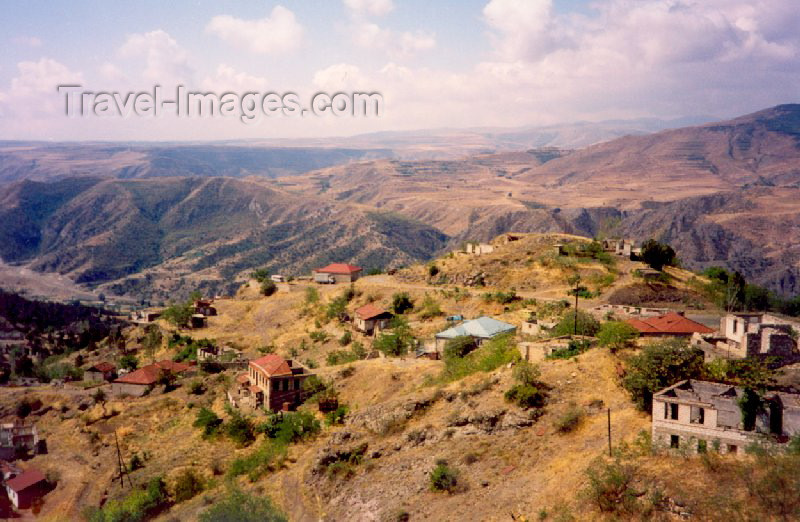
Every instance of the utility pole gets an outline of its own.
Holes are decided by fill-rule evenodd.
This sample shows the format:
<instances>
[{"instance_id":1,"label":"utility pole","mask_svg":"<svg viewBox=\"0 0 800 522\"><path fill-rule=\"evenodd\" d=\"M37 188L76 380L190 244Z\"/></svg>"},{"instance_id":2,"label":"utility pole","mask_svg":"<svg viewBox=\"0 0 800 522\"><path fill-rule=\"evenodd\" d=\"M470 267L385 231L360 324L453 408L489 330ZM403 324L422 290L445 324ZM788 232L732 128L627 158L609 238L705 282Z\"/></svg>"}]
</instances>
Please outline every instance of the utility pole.
<instances>
[{"instance_id":1,"label":"utility pole","mask_svg":"<svg viewBox=\"0 0 800 522\"><path fill-rule=\"evenodd\" d=\"M579 293L587 288L580 285L581 279L580 275L576 274L568 279L568 282L571 286L573 283L576 287L568 292L574 294L575 298L575 310L574 314L573 335L577 337L578 313L578 303Z\"/></svg>"},{"instance_id":2,"label":"utility pole","mask_svg":"<svg viewBox=\"0 0 800 522\"><path fill-rule=\"evenodd\" d=\"M610 408L607 409L608 421L608 443L609 457L613 456L612 455L611 429L611 415Z\"/></svg>"},{"instance_id":3,"label":"utility pole","mask_svg":"<svg viewBox=\"0 0 800 522\"><path fill-rule=\"evenodd\" d=\"M116 429L114 432L115 436L115 440L118 459L119 475L120 483L122 488L124 488L124 478L127 476L130 488L132 488L132 482L128 473L127 472L124 462L122 458L117 434Z\"/></svg>"}]
</instances>

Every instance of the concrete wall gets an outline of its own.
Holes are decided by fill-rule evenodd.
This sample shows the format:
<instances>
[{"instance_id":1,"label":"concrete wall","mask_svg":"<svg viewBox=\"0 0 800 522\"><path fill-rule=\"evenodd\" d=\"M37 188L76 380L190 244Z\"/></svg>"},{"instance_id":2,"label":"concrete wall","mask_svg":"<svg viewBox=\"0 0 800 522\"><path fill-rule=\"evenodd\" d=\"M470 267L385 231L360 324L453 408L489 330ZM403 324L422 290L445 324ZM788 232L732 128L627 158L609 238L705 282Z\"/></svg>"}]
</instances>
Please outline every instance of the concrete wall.
<instances>
[{"instance_id":1,"label":"concrete wall","mask_svg":"<svg viewBox=\"0 0 800 522\"><path fill-rule=\"evenodd\" d=\"M122 395L128 395L134 397L140 397L146 394L150 387L147 385L140 385L136 384L112 382L111 386L112 394L117 396Z\"/></svg>"}]
</instances>

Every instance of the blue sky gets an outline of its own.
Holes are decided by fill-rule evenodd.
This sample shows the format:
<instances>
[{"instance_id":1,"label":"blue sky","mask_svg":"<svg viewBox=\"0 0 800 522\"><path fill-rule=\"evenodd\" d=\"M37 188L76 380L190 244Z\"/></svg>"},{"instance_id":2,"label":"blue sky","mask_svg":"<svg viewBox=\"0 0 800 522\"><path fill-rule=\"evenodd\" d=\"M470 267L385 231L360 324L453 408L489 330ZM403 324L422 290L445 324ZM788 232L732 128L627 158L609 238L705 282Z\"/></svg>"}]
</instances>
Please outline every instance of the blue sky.
<instances>
[{"instance_id":1,"label":"blue sky","mask_svg":"<svg viewBox=\"0 0 800 522\"><path fill-rule=\"evenodd\" d=\"M649 116L667 118L703 114L731 116L795 100L800 77L800 12L794 0L474 0L457 1L373 0L197 2L163 1L123 2L37 1L5 2L0 30L0 139L204 139L348 135L362 132L439 127L514 126ZM384 95L385 113L379 118L339 118L287 119L247 126L236 120L217 118L187 121L176 118L66 118L55 85L76 81L89 90L127 91L180 84L196 90L270 90L298 92L303 100L318 91L378 91Z\"/></svg>"}]
</instances>

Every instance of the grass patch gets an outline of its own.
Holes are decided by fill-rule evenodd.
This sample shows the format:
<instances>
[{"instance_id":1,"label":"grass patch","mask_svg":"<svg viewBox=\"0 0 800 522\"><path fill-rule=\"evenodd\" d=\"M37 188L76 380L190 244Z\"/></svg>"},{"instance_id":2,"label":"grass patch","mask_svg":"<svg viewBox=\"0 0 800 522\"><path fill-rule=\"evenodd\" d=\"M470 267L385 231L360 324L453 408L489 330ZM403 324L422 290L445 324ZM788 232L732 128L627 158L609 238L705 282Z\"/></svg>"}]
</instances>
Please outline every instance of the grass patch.
<instances>
[{"instance_id":1,"label":"grass patch","mask_svg":"<svg viewBox=\"0 0 800 522\"><path fill-rule=\"evenodd\" d=\"M504 365L519 359L519 353L512 335L503 335L492 339L463 357L456 356L445 358L445 367L441 374L434 381L440 383L453 382L478 372L490 372Z\"/></svg>"}]
</instances>

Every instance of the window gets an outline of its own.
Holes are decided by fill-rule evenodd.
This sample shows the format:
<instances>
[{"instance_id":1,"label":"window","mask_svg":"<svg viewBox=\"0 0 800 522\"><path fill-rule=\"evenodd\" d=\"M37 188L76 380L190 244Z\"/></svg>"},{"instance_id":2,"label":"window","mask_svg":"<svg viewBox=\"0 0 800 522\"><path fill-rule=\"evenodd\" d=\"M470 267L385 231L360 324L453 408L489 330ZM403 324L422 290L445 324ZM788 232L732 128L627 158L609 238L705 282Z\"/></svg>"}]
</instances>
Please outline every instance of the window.
<instances>
[{"instance_id":1,"label":"window","mask_svg":"<svg viewBox=\"0 0 800 522\"><path fill-rule=\"evenodd\" d=\"M668 419L670 415L669 412L669 403L664 403L664 418L667 419Z\"/></svg>"},{"instance_id":2,"label":"window","mask_svg":"<svg viewBox=\"0 0 800 522\"><path fill-rule=\"evenodd\" d=\"M675 449L679 448L680 441L680 437L677 435L671 435L670 438L670 447Z\"/></svg>"},{"instance_id":3,"label":"window","mask_svg":"<svg viewBox=\"0 0 800 522\"><path fill-rule=\"evenodd\" d=\"M738 450L738 447L735 445L730 444L728 445L727 446L727 453L732 454L737 454Z\"/></svg>"},{"instance_id":4,"label":"window","mask_svg":"<svg viewBox=\"0 0 800 522\"><path fill-rule=\"evenodd\" d=\"M690 422L694 424L704 424L704 408L692 406L691 411Z\"/></svg>"},{"instance_id":5,"label":"window","mask_svg":"<svg viewBox=\"0 0 800 522\"><path fill-rule=\"evenodd\" d=\"M670 416L669 418L673 420L678 420L679 415L679 411L678 404L671 403L669 406L670 406Z\"/></svg>"},{"instance_id":6,"label":"window","mask_svg":"<svg viewBox=\"0 0 800 522\"><path fill-rule=\"evenodd\" d=\"M703 440L698 440L697 451L702 454L707 452L707 441Z\"/></svg>"},{"instance_id":7,"label":"window","mask_svg":"<svg viewBox=\"0 0 800 522\"><path fill-rule=\"evenodd\" d=\"M733 320L732 325L732 333L737 333L737 326L738 322L737 320Z\"/></svg>"}]
</instances>

